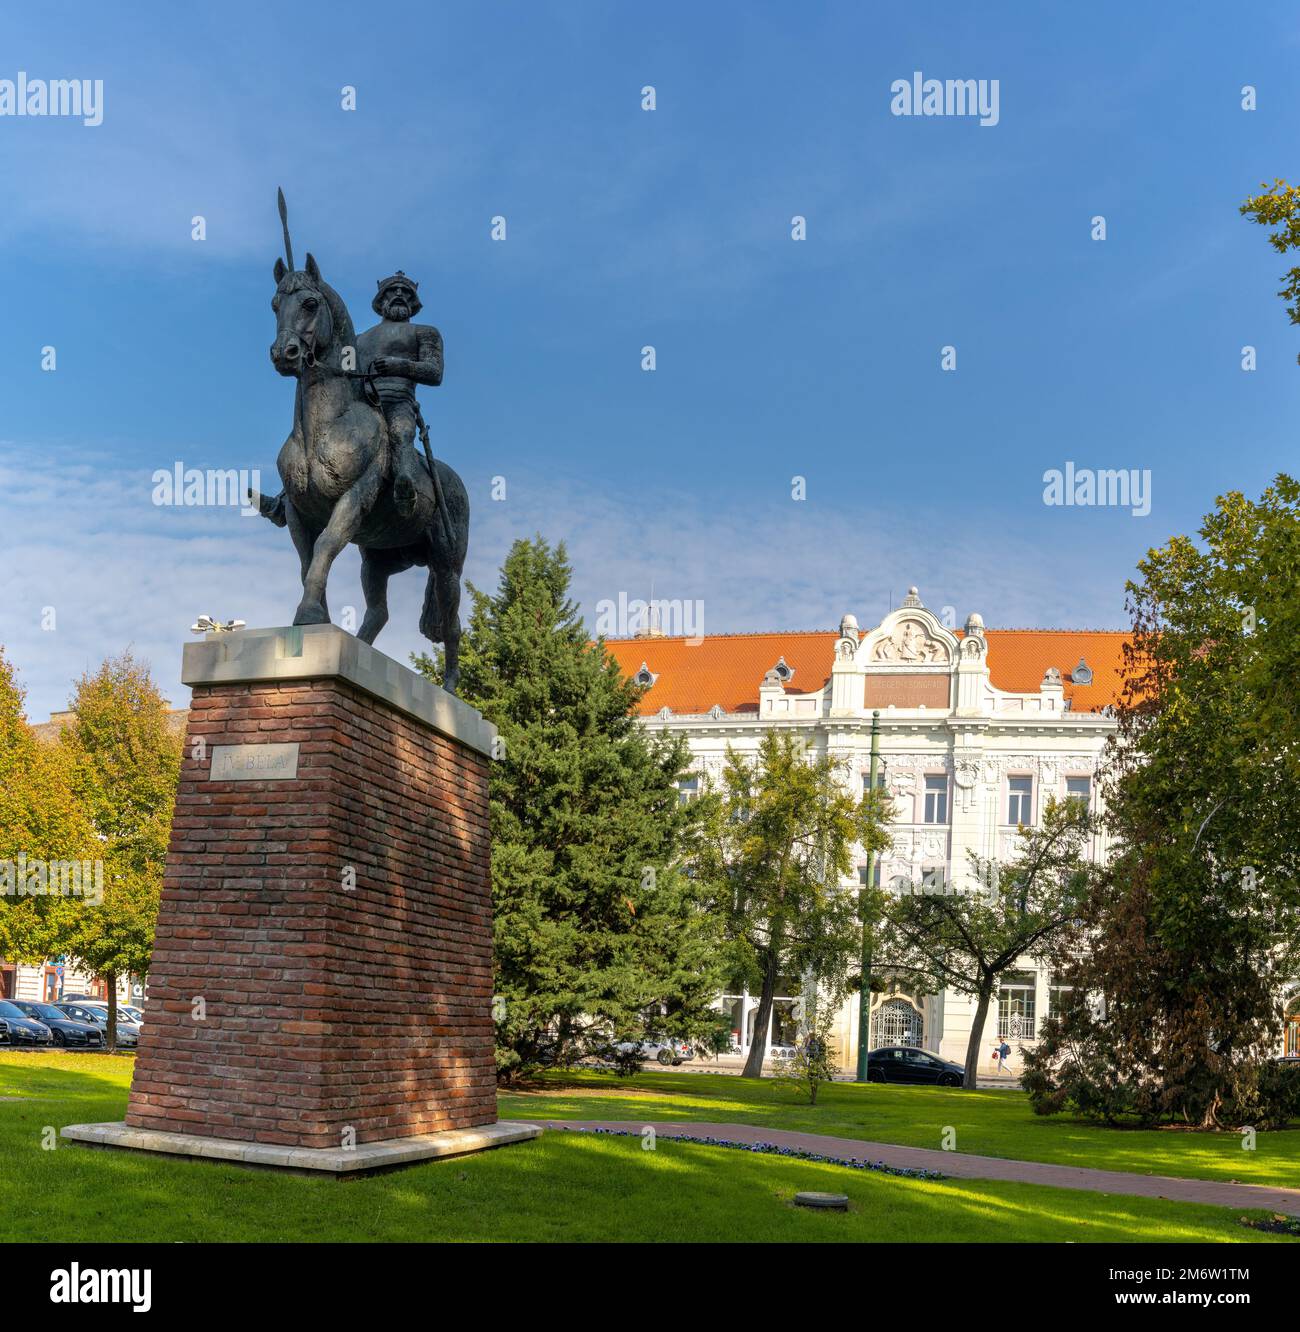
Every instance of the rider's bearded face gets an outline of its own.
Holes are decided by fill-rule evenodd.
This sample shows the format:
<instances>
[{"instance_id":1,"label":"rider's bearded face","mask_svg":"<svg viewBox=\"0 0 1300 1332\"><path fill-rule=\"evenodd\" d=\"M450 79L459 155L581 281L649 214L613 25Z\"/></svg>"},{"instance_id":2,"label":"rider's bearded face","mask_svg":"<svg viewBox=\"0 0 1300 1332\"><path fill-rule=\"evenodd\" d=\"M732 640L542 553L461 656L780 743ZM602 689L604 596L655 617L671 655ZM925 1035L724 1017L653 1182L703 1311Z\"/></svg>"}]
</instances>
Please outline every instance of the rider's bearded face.
<instances>
[{"instance_id":1,"label":"rider's bearded face","mask_svg":"<svg viewBox=\"0 0 1300 1332\"><path fill-rule=\"evenodd\" d=\"M383 308L383 315L387 320L399 322L412 318L413 294L409 289L399 285L395 285L386 292Z\"/></svg>"}]
</instances>

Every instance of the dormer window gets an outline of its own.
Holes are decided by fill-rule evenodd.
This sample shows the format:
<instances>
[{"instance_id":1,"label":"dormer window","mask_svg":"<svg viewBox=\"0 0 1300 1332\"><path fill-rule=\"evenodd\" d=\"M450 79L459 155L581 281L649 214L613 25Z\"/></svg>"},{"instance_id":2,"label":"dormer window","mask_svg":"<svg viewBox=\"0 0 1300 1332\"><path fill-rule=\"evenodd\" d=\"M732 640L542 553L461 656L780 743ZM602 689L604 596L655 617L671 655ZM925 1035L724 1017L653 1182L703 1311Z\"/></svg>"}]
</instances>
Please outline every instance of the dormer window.
<instances>
[{"instance_id":1,"label":"dormer window","mask_svg":"<svg viewBox=\"0 0 1300 1332\"><path fill-rule=\"evenodd\" d=\"M646 662L644 660L639 669L632 678L634 683L641 687L647 688L653 686L658 678L657 674L650 671Z\"/></svg>"},{"instance_id":2,"label":"dormer window","mask_svg":"<svg viewBox=\"0 0 1300 1332\"><path fill-rule=\"evenodd\" d=\"M772 673L779 679L782 684L788 683L792 679L795 670L786 663L784 656L781 656L778 661L772 669Z\"/></svg>"},{"instance_id":3,"label":"dormer window","mask_svg":"<svg viewBox=\"0 0 1300 1332\"><path fill-rule=\"evenodd\" d=\"M1086 686L1091 684L1093 680L1093 672L1082 657L1071 673L1072 682L1077 685Z\"/></svg>"}]
</instances>

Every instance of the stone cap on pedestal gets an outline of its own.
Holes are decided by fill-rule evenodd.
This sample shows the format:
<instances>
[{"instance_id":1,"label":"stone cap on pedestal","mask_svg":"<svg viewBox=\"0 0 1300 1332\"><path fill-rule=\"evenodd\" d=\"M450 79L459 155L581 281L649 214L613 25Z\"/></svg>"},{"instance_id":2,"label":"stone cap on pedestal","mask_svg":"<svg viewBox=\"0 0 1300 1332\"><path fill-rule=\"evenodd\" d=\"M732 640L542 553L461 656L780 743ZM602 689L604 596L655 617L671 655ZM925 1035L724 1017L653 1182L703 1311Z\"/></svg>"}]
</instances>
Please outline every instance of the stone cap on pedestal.
<instances>
[{"instance_id":1,"label":"stone cap on pedestal","mask_svg":"<svg viewBox=\"0 0 1300 1332\"><path fill-rule=\"evenodd\" d=\"M472 707L429 681L426 677L392 659L333 624L206 633L203 641L184 644L181 678L186 685L274 682L334 677L340 679L429 725L438 732L490 757L497 728Z\"/></svg>"}]
</instances>

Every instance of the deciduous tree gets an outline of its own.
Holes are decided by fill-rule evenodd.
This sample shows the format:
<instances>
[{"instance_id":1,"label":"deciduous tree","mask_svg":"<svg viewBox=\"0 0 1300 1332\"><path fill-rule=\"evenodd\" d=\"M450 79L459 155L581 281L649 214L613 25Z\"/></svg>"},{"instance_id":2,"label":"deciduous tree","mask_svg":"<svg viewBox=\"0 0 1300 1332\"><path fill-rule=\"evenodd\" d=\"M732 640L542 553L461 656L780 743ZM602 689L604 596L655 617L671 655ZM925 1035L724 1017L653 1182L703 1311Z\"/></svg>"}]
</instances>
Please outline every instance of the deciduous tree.
<instances>
[{"instance_id":1,"label":"deciduous tree","mask_svg":"<svg viewBox=\"0 0 1300 1332\"><path fill-rule=\"evenodd\" d=\"M98 853L94 831L73 789L72 766L62 748L41 743L25 720L22 692L12 667L0 649L0 861L6 862L5 891L0 892L0 956L14 961L40 963L55 950L55 938L61 905L56 897L27 894L19 880L22 861L42 863L93 859Z\"/></svg>"},{"instance_id":2,"label":"deciduous tree","mask_svg":"<svg viewBox=\"0 0 1300 1332\"><path fill-rule=\"evenodd\" d=\"M1085 848L1094 821L1083 801L1069 800L1063 803L1048 802L1040 827L1022 829L1017 855L1007 863L972 858L972 873L968 884L906 884L881 894L882 973L908 977L914 986L934 992L949 988L974 998L976 1005L966 1053L964 1087L975 1088L980 1045L987 1015L1002 976L1029 955L1049 949L1054 937L1075 922L1086 898L1090 871Z\"/></svg>"},{"instance_id":3,"label":"deciduous tree","mask_svg":"<svg viewBox=\"0 0 1300 1332\"><path fill-rule=\"evenodd\" d=\"M75 792L99 839L105 865L103 902L79 904L63 925L63 949L108 983L109 1047L116 1041L116 981L123 974L145 974L149 965L179 771L182 740L168 729L167 703L152 680L147 666L127 652L80 678L72 704L73 719L59 739L71 764Z\"/></svg>"},{"instance_id":4,"label":"deciduous tree","mask_svg":"<svg viewBox=\"0 0 1300 1332\"><path fill-rule=\"evenodd\" d=\"M1261 1069L1280 1041L1284 999L1300 977L1300 718L1296 705L1300 659L1300 485L1281 475L1257 502L1235 492L1220 497L1195 539L1180 535L1147 555L1128 591L1134 631L1126 663L1126 691L1107 784L1108 821L1116 852L1086 911L1086 950L1080 940L1073 976L1077 996L1060 1023L1046 1025L1035 1072L1035 1097L1043 1110L1087 1103L1107 1115L1128 1111L1146 1120L1174 1119L1211 1126L1231 1121L1256 1102Z\"/></svg>"},{"instance_id":5,"label":"deciduous tree","mask_svg":"<svg viewBox=\"0 0 1300 1332\"><path fill-rule=\"evenodd\" d=\"M731 972L760 994L744 1077L761 1077L778 978L783 974L812 977L833 993L843 993L862 940L857 894L843 885L853 868L855 846L867 851L889 846L882 795L872 791L860 797L846 788L839 765L825 755L810 756L797 736L768 730L754 759L729 749L718 803L709 810L708 832L698 855L697 873L713 894L716 912L725 923Z\"/></svg>"}]
</instances>

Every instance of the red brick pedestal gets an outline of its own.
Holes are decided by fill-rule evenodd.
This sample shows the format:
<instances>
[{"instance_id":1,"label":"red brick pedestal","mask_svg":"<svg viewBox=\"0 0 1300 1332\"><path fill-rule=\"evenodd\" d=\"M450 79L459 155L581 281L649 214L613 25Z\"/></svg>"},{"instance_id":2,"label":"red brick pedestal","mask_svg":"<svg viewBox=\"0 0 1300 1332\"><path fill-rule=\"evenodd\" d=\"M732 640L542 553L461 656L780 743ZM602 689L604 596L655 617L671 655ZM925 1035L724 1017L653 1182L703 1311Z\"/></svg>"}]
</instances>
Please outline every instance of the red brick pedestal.
<instances>
[{"instance_id":1,"label":"red brick pedestal","mask_svg":"<svg viewBox=\"0 0 1300 1332\"><path fill-rule=\"evenodd\" d=\"M117 1133L64 1132L86 1141L177 1152L176 1135L197 1139L191 1153L309 1168L316 1154L343 1162L320 1167L350 1173L352 1148L404 1142L406 1160L416 1139L466 1142L467 1150L536 1133L522 1124L474 1134L497 1124L492 1016L492 932L487 790L493 729L477 712L332 625L217 635L187 646L183 677L194 691L140 1044L125 1126L74 1126ZM292 1150L259 1154L235 1150L240 1143Z\"/></svg>"}]
</instances>

